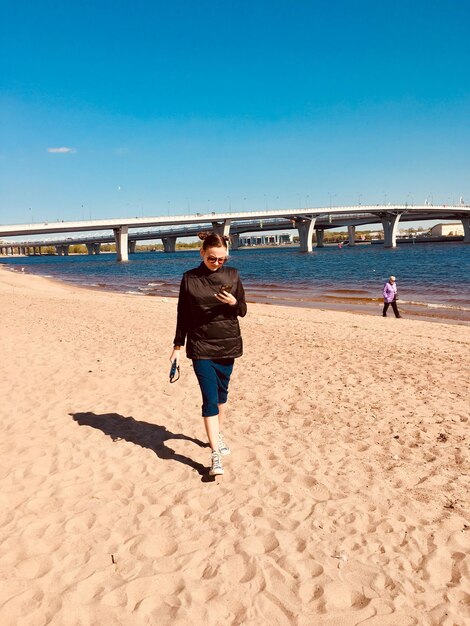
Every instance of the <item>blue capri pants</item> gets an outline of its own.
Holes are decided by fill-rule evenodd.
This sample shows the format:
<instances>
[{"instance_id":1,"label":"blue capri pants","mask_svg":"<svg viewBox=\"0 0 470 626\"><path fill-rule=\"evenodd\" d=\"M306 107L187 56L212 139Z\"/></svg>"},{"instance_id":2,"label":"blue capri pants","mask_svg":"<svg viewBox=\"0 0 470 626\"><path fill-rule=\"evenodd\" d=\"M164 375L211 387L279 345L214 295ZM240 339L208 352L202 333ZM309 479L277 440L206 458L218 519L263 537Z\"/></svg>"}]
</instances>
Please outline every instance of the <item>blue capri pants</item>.
<instances>
[{"instance_id":1,"label":"blue capri pants","mask_svg":"<svg viewBox=\"0 0 470 626\"><path fill-rule=\"evenodd\" d=\"M230 379L233 369L234 363L234 359L218 359L214 360L204 359L193 359L193 367L197 377L200 387L203 401L202 408L202 416L207 417L219 414L218 404L223 404L227 402L228 390Z\"/></svg>"}]
</instances>

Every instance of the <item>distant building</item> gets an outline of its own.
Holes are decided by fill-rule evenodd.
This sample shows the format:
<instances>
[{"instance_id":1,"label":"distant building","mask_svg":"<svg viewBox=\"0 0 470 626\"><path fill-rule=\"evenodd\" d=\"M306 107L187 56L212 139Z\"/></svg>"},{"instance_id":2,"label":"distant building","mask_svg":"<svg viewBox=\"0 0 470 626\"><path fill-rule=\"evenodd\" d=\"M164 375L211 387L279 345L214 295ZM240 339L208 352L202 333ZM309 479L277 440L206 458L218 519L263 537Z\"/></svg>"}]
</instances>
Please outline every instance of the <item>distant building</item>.
<instances>
[{"instance_id":1,"label":"distant building","mask_svg":"<svg viewBox=\"0 0 470 626\"><path fill-rule=\"evenodd\" d=\"M284 245L292 243L292 239L290 233L281 233L283 234L265 235L260 235L240 236L240 246L272 245Z\"/></svg>"},{"instance_id":2,"label":"distant building","mask_svg":"<svg viewBox=\"0 0 470 626\"><path fill-rule=\"evenodd\" d=\"M443 223L437 224L430 229L431 236L460 236L464 235L464 230L463 226L461 222L454 223Z\"/></svg>"}]
</instances>

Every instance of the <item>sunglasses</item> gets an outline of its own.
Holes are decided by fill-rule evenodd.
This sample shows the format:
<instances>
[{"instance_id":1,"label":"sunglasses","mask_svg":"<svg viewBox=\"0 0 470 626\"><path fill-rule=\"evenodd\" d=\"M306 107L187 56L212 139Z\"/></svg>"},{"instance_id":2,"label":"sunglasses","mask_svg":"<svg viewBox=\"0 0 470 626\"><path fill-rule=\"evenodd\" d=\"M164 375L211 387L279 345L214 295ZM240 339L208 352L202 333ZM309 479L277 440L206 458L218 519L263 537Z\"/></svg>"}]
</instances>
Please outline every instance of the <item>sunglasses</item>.
<instances>
[{"instance_id":1,"label":"sunglasses","mask_svg":"<svg viewBox=\"0 0 470 626\"><path fill-rule=\"evenodd\" d=\"M222 257L216 257L211 255L207 257L207 260L212 263L224 264L228 259L228 256Z\"/></svg>"}]
</instances>

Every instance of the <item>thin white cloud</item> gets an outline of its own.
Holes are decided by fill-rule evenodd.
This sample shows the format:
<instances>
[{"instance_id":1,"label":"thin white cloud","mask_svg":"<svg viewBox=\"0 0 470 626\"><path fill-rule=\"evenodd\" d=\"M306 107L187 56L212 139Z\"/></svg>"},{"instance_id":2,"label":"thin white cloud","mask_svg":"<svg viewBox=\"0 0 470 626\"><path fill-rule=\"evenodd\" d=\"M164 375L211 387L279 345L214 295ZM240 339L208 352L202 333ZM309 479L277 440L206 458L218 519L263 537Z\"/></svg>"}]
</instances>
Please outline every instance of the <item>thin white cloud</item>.
<instances>
[{"instance_id":1,"label":"thin white cloud","mask_svg":"<svg viewBox=\"0 0 470 626\"><path fill-rule=\"evenodd\" d=\"M68 147L50 147L52 148L47 148L47 152L52 153L72 153L76 152L76 150L72 148Z\"/></svg>"}]
</instances>

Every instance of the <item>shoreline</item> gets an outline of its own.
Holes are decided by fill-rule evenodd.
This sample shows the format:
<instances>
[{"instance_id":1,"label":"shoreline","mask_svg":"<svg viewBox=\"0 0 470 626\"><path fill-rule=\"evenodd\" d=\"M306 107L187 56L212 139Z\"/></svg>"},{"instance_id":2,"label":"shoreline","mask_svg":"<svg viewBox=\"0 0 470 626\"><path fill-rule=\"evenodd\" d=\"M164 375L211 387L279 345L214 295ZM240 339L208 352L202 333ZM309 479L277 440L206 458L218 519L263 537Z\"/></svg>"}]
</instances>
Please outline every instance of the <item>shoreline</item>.
<instances>
[{"instance_id":1,"label":"shoreline","mask_svg":"<svg viewBox=\"0 0 470 626\"><path fill-rule=\"evenodd\" d=\"M292 292L289 297L269 296L263 294L250 294L251 285L244 287L247 294L247 302L277 306L344 312L375 317L380 316L383 305L382 299L377 298L372 303L369 299L359 298L346 298L340 295L321 294L317 297L306 297L294 299ZM401 299L399 306L403 317L424 321L470 326L470 310L445 306L441 304L413 302ZM176 300L178 296L173 293L146 293L138 289L129 291L104 286L68 281L60 277L38 274L26 271L25 274L32 276L38 276L56 283L93 291L160 298L171 298ZM0 267L14 274L23 274L16 266L11 266L5 263L0 263ZM394 317L390 309L387 317ZM338 293L343 292L340 287ZM279 288L282 292L282 284ZM252 291L256 291L255 285Z\"/></svg>"}]
</instances>

